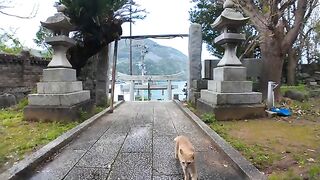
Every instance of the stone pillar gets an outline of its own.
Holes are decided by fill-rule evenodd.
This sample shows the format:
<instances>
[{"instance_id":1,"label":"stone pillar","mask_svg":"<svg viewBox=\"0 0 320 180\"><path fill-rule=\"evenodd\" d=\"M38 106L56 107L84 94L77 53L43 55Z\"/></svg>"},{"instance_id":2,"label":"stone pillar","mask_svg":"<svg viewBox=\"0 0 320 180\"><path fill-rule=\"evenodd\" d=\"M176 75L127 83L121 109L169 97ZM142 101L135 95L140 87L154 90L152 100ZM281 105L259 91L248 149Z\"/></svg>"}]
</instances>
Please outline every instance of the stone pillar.
<instances>
[{"instance_id":1,"label":"stone pillar","mask_svg":"<svg viewBox=\"0 0 320 180\"><path fill-rule=\"evenodd\" d=\"M199 94L199 92L195 92L193 85L193 81L196 80L200 80L201 78L201 63L202 43L202 34L201 25L199 24L194 23L190 25L189 32L189 42L188 46L189 56L188 66L189 70L188 83L188 101L194 101L194 96L198 96L195 94Z\"/></svg>"},{"instance_id":2,"label":"stone pillar","mask_svg":"<svg viewBox=\"0 0 320 180\"><path fill-rule=\"evenodd\" d=\"M172 100L172 85L171 80L168 80L167 92L168 96L168 100Z\"/></svg>"},{"instance_id":3,"label":"stone pillar","mask_svg":"<svg viewBox=\"0 0 320 180\"><path fill-rule=\"evenodd\" d=\"M130 101L134 101L134 82L133 79L130 83Z\"/></svg>"},{"instance_id":4,"label":"stone pillar","mask_svg":"<svg viewBox=\"0 0 320 180\"><path fill-rule=\"evenodd\" d=\"M109 66L108 51L108 46L105 46L96 56L97 63L96 72L96 84L95 91L96 89L95 96L95 101L97 106L101 106L106 104L108 101L108 93L109 89L107 89L107 75Z\"/></svg>"}]
</instances>

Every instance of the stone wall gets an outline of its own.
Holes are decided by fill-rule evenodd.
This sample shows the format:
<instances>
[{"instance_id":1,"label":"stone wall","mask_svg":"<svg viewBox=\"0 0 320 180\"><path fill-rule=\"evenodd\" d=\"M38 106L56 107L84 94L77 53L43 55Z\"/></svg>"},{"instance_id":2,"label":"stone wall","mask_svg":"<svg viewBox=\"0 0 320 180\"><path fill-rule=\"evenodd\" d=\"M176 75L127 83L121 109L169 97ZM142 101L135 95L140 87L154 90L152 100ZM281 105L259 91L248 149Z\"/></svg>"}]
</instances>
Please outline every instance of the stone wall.
<instances>
[{"instance_id":1,"label":"stone wall","mask_svg":"<svg viewBox=\"0 0 320 180\"><path fill-rule=\"evenodd\" d=\"M32 57L27 53L22 53L22 55L15 56L15 55L0 54L0 88L4 89L4 88L27 87L31 87L31 88L35 87L37 82L39 82L40 78L42 75L42 70L47 66L48 62L47 60L36 57Z\"/></svg>"},{"instance_id":2,"label":"stone wall","mask_svg":"<svg viewBox=\"0 0 320 180\"><path fill-rule=\"evenodd\" d=\"M241 60L243 66L247 68L247 77L251 80L256 81L254 80L260 79L260 75L262 67L262 61L258 59L251 58L247 58ZM216 68L219 61L218 59L214 60L205 60L205 75L204 79L213 79L213 68Z\"/></svg>"},{"instance_id":3,"label":"stone wall","mask_svg":"<svg viewBox=\"0 0 320 180\"><path fill-rule=\"evenodd\" d=\"M29 93L30 93L32 89L36 87L36 83L40 81L42 75L42 71L47 65L49 61L45 59L40 58L31 56L28 52L22 52L21 55L17 55L0 54L0 95L5 94L5 93L14 95L16 98L16 102L23 98Z\"/></svg>"}]
</instances>

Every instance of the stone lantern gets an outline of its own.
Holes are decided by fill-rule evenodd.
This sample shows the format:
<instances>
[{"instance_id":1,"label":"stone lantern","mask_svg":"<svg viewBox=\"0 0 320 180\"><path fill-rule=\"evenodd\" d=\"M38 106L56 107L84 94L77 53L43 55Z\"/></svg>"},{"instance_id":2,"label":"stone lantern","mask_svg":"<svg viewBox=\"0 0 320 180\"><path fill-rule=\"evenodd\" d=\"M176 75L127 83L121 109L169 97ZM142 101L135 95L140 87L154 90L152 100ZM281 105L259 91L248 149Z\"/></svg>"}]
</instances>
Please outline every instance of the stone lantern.
<instances>
[{"instance_id":1,"label":"stone lantern","mask_svg":"<svg viewBox=\"0 0 320 180\"><path fill-rule=\"evenodd\" d=\"M83 91L82 82L76 80L76 70L72 68L71 63L67 60L66 53L69 48L75 45L75 41L69 37L69 32L73 30L74 28L67 17L58 9L58 13L48 18L45 22L41 22L42 26L52 31L54 36L45 39L45 42L51 45L54 51L52 59L48 65L48 68L43 70L43 75L42 82L37 83L37 94L29 94L28 98L29 104L25 109L24 114L26 119L33 120L68 121L78 119L80 115L80 111L90 110L92 106L92 102L90 99L90 91L84 90Z\"/></svg>"},{"instance_id":2,"label":"stone lantern","mask_svg":"<svg viewBox=\"0 0 320 180\"><path fill-rule=\"evenodd\" d=\"M242 66L242 64L236 55L236 50L238 45L245 40L245 35L240 33L241 28L250 19L243 16L240 12L236 11L232 0L226 0L224 4L224 9L222 13L211 26L222 33L222 34L215 38L215 42L225 48L224 55L217 65L218 67L213 69L213 80L208 80L208 89L204 90L201 90L201 96L197 103L198 109L203 112L214 112L218 120L227 120L251 118L260 117L265 115L264 106L261 102L262 98L262 94L257 92L252 92L252 82L246 80L246 68Z\"/></svg>"}]
</instances>

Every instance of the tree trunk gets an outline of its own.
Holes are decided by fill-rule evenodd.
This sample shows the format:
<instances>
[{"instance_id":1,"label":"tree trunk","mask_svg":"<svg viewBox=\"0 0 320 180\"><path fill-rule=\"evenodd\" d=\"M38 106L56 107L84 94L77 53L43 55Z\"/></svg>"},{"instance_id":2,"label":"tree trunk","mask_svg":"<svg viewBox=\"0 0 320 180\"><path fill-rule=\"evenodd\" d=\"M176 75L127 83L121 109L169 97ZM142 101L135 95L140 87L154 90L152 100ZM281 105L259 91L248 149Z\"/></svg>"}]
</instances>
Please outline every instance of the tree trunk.
<instances>
[{"instance_id":1,"label":"tree trunk","mask_svg":"<svg viewBox=\"0 0 320 180\"><path fill-rule=\"evenodd\" d=\"M297 49L293 48L289 50L288 55L287 73L287 85L295 85L296 75L296 69L298 61Z\"/></svg>"},{"instance_id":2,"label":"tree trunk","mask_svg":"<svg viewBox=\"0 0 320 180\"><path fill-rule=\"evenodd\" d=\"M107 74L109 65L108 46L107 46L103 48L102 49L97 55L98 56L97 61L98 59L97 66L96 76L95 99L96 105L99 106L106 105L106 104L108 101L108 94L109 92L107 90Z\"/></svg>"},{"instance_id":3,"label":"tree trunk","mask_svg":"<svg viewBox=\"0 0 320 180\"><path fill-rule=\"evenodd\" d=\"M283 64L283 55L281 51L280 42L276 39L275 38L266 36L261 42L260 44L262 56L262 65L263 63L262 69L260 85L261 91L263 95L263 99L267 99L268 81L272 81L275 82L280 85L281 81L282 70ZM280 92L279 85L275 90L275 99L277 100L280 96Z\"/></svg>"}]
</instances>

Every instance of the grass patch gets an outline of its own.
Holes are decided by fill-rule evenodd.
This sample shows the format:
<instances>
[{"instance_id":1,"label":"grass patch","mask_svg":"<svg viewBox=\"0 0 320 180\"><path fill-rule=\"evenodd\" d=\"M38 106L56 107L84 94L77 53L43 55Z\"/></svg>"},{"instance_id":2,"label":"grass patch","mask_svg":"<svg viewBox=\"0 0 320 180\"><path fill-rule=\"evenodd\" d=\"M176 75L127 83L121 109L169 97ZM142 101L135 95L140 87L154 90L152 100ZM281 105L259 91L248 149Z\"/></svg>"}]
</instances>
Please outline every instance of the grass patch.
<instances>
[{"instance_id":1,"label":"grass patch","mask_svg":"<svg viewBox=\"0 0 320 180\"><path fill-rule=\"evenodd\" d=\"M210 124L216 121L215 116L213 113L204 113L206 114L202 114L201 117L202 121L206 123L206 124Z\"/></svg>"},{"instance_id":2,"label":"grass patch","mask_svg":"<svg viewBox=\"0 0 320 180\"><path fill-rule=\"evenodd\" d=\"M282 95L283 94L287 91L289 90L298 91L304 94L308 94L308 91L305 85L303 84L302 84L295 86L291 86L283 85L280 87L280 91Z\"/></svg>"},{"instance_id":3,"label":"grass patch","mask_svg":"<svg viewBox=\"0 0 320 180\"><path fill-rule=\"evenodd\" d=\"M308 173L309 177L309 179L313 180L320 179L320 165L314 165L316 166L312 166L309 171Z\"/></svg>"},{"instance_id":4,"label":"grass patch","mask_svg":"<svg viewBox=\"0 0 320 180\"><path fill-rule=\"evenodd\" d=\"M268 179L271 180L299 180L303 179L299 176L293 173L295 172L291 169L285 172L271 173L273 174L269 175Z\"/></svg>"},{"instance_id":5,"label":"grass patch","mask_svg":"<svg viewBox=\"0 0 320 180\"><path fill-rule=\"evenodd\" d=\"M236 149L239 151L249 160L258 168L261 169L265 168L269 166L273 163L273 161L279 158L274 153L266 151L266 148L261 145L257 144L249 144L247 143L243 140L234 136L230 135L229 132L232 128L224 123L218 122L219 121L214 121L214 122L210 124L211 130L212 129L228 142Z\"/></svg>"},{"instance_id":6,"label":"grass patch","mask_svg":"<svg viewBox=\"0 0 320 180\"><path fill-rule=\"evenodd\" d=\"M196 105L190 101L189 100L186 104L186 107L191 111L194 113L196 113Z\"/></svg>"},{"instance_id":7,"label":"grass patch","mask_svg":"<svg viewBox=\"0 0 320 180\"><path fill-rule=\"evenodd\" d=\"M0 142L2 142L0 145L0 172L6 166L10 166L14 162L21 160L25 154L37 149L40 145L44 145L53 140L66 131L74 127L80 123L78 122L67 123L49 122L30 122L23 120L23 114L22 110L18 108L16 109L8 109L0 110Z\"/></svg>"},{"instance_id":8,"label":"grass patch","mask_svg":"<svg viewBox=\"0 0 320 180\"><path fill-rule=\"evenodd\" d=\"M250 145L246 143L241 139L230 135L229 132L231 130L231 126L225 125L225 123L219 122L215 119L215 117L213 113L205 113L201 115L202 122L203 121L207 124L217 133L224 139L228 142L236 149L239 151L257 167L257 168L262 169L271 165L274 159L276 159L276 155L270 152L266 152L264 148L260 145L256 144Z\"/></svg>"},{"instance_id":9,"label":"grass patch","mask_svg":"<svg viewBox=\"0 0 320 180\"><path fill-rule=\"evenodd\" d=\"M27 121L23 119L23 109L28 103L27 99L23 99L19 104L14 107L0 110L0 173L11 166L15 162L19 161L26 155L55 139L62 134L76 126L93 115L103 110L107 107L107 103L103 106L99 106L94 108L93 113L89 113L82 111L80 113L80 118L78 121L65 123L57 122L33 122Z\"/></svg>"},{"instance_id":10,"label":"grass patch","mask_svg":"<svg viewBox=\"0 0 320 180\"><path fill-rule=\"evenodd\" d=\"M289 107L293 111L293 115L289 117L279 117L237 121L216 121L211 114L205 114L198 116L212 128L216 132L236 149L247 159L259 169L267 174L269 179L275 180L296 179L307 179L311 180L320 179L320 120L319 112L320 98L312 98L304 102L292 101Z\"/></svg>"}]
</instances>

